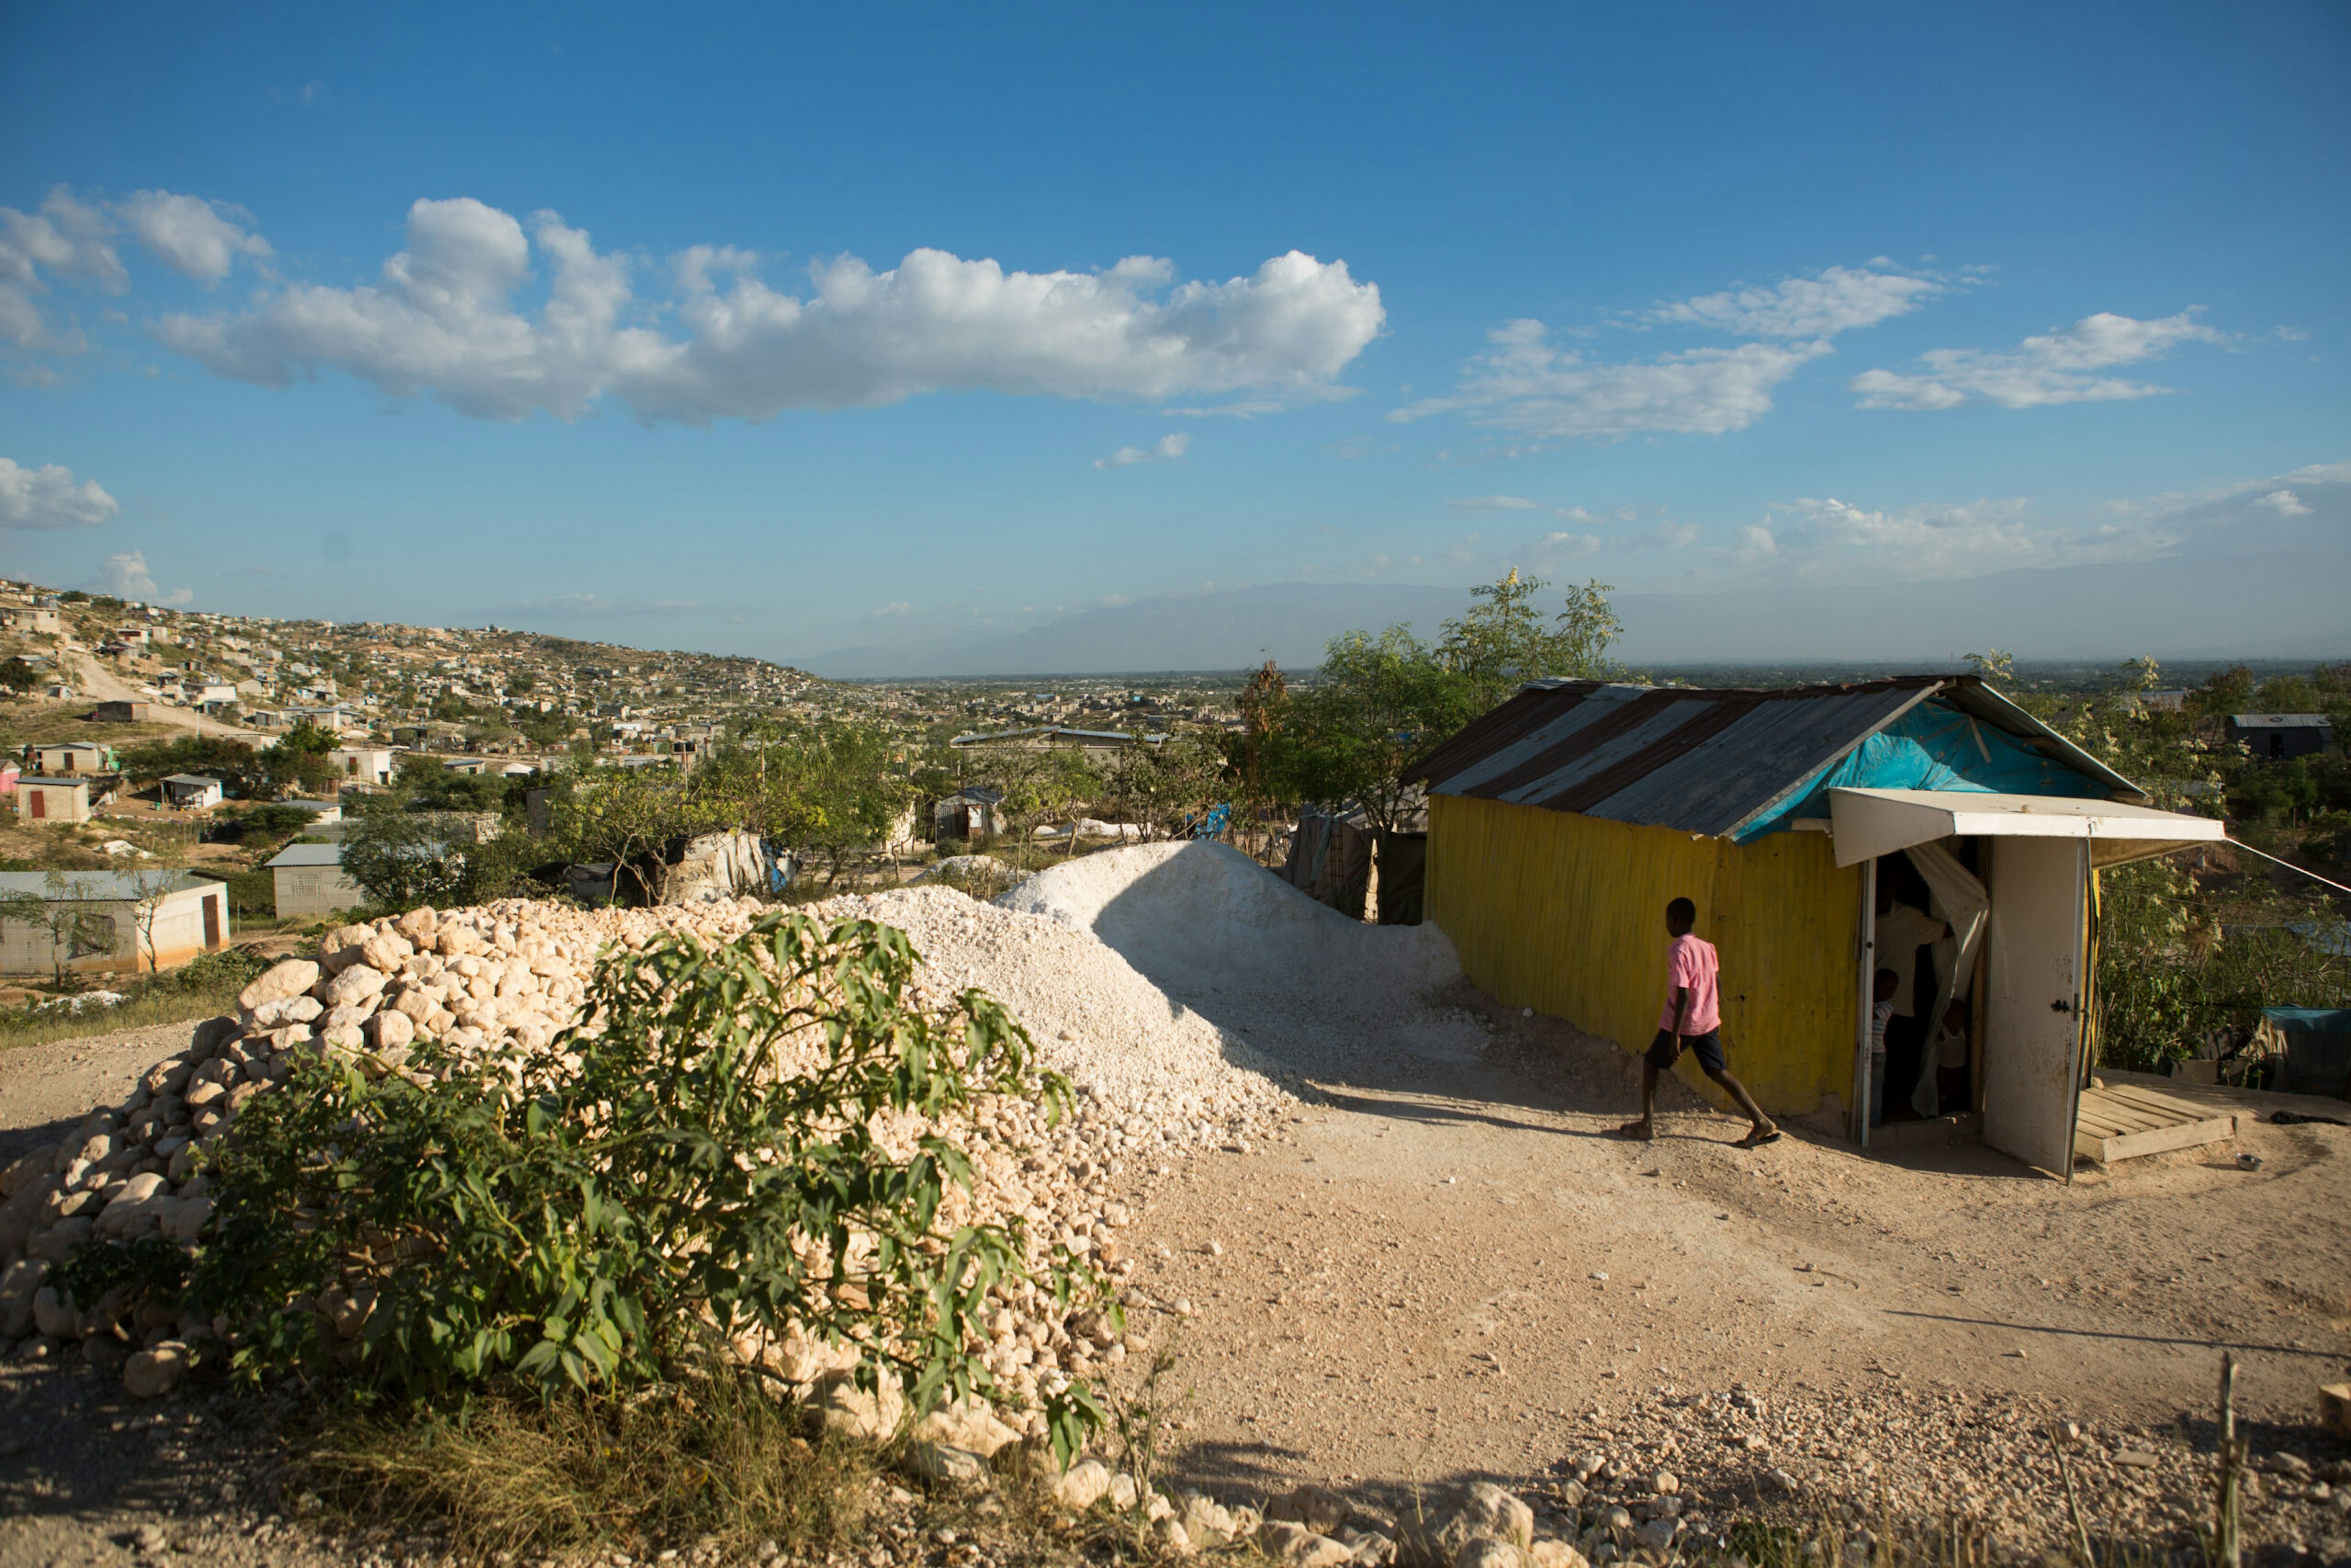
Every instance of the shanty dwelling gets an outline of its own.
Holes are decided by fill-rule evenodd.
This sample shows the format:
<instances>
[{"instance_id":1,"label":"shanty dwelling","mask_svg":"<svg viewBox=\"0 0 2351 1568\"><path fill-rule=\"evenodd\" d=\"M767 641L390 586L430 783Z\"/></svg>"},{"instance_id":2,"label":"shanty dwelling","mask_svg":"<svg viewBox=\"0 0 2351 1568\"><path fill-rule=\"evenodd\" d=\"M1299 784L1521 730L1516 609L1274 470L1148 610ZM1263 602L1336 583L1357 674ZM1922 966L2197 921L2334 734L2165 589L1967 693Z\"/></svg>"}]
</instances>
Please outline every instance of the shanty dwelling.
<instances>
[{"instance_id":1,"label":"shanty dwelling","mask_svg":"<svg viewBox=\"0 0 2351 1568\"><path fill-rule=\"evenodd\" d=\"M2226 729L2228 740L2245 744L2254 758L2285 761L2325 751L2332 738L2331 721L2323 714L2245 713L2228 716Z\"/></svg>"},{"instance_id":2,"label":"shanty dwelling","mask_svg":"<svg viewBox=\"0 0 2351 1568\"><path fill-rule=\"evenodd\" d=\"M289 845L265 864L272 872L275 912L280 919L322 915L365 904L365 892L341 869L342 844L298 842Z\"/></svg>"},{"instance_id":3,"label":"shanty dwelling","mask_svg":"<svg viewBox=\"0 0 2351 1568\"><path fill-rule=\"evenodd\" d=\"M1889 1034L1884 1103L1887 1123L1956 1115L1988 1145L2049 1171L2070 1174L2090 1042L2085 1036L2099 868L2223 838L2220 821L2148 809L2142 791L1972 677L1913 676L1848 685L1769 690L1655 688L1590 682L1536 681L1438 747L1418 768L1431 795L1425 909L1455 943L1468 977L1499 1000L1551 1012L1637 1051L1654 1036L1664 998L1665 905L1682 895L1698 905L1697 933L1720 948L1724 1039L1733 1070L1775 1116L1830 1115L1866 1145L1872 993L1878 970L1892 968L1903 1005Z\"/></svg>"},{"instance_id":4,"label":"shanty dwelling","mask_svg":"<svg viewBox=\"0 0 2351 1568\"><path fill-rule=\"evenodd\" d=\"M46 905L72 904L83 918L54 928L48 920L0 919L0 973L47 974L61 956L73 971L130 973L172 967L228 945L231 933L225 884L183 872L151 870L140 872L0 873L0 894L39 898Z\"/></svg>"},{"instance_id":5,"label":"shanty dwelling","mask_svg":"<svg viewBox=\"0 0 2351 1568\"><path fill-rule=\"evenodd\" d=\"M999 834L1008 830L1001 805L1005 792L987 786L967 786L936 801L933 807L934 841L966 841Z\"/></svg>"},{"instance_id":6,"label":"shanty dwelling","mask_svg":"<svg viewBox=\"0 0 2351 1568\"><path fill-rule=\"evenodd\" d=\"M67 779L32 775L19 777L16 792L18 820L25 823L78 823L89 821L91 805L90 786L87 778Z\"/></svg>"},{"instance_id":7,"label":"shanty dwelling","mask_svg":"<svg viewBox=\"0 0 2351 1568\"><path fill-rule=\"evenodd\" d=\"M223 781L212 777L185 774L174 774L164 777L161 782L161 792L165 804L176 810L209 810L221 804L224 798Z\"/></svg>"},{"instance_id":8,"label":"shanty dwelling","mask_svg":"<svg viewBox=\"0 0 2351 1568\"><path fill-rule=\"evenodd\" d=\"M144 723L153 721L157 716L157 706L152 703L134 700L107 700L98 704L95 712L97 720L109 723Z\"/></svg>"}]
</instances>

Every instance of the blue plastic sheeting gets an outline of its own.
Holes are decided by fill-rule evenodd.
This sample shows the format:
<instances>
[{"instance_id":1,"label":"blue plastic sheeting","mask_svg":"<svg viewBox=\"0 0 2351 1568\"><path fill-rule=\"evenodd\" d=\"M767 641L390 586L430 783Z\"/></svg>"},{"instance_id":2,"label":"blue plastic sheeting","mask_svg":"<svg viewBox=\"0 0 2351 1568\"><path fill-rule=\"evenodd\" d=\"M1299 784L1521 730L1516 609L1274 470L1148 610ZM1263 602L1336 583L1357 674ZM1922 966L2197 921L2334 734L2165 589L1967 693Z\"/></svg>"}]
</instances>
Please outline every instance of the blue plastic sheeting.
<instances>
[{"instance_id":1,"label":"blue plastic sheeting","mask_svg":"<svg viewBox=\"0 0 2351 1568\"><path fill-rule=\"evenodd\" d=\"M1733 841L1746 842L1774 831L1786 831L1793 819L1829 816L1826 791L1838 787L2037 795L2087 799L2106 799L2106 785L2035 750L2004 732L1930 699L1862 741L1852 752L1817 775L1786 802L1736 831Z\"/></svg>"},{"instance_id":2,"label":"blue plastic sheeting","mask_svg":"<svg viewBox=\"0 0 2351 1568\"><path fill-rule=\"evenodd\" d=\"M2273 1007L2262 1009L2263 1017L2288 1033L2351 1034L2351 1009L2286 1007Z\"/></svg>"}]
</instances>

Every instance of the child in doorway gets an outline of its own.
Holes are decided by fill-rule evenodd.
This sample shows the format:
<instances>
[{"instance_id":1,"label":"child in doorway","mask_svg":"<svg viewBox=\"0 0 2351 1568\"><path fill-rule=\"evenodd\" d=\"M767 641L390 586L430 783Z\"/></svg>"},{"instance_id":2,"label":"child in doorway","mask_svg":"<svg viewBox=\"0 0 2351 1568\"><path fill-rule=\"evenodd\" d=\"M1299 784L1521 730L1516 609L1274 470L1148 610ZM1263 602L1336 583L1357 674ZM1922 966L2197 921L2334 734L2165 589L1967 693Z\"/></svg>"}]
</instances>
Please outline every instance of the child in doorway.
<instances>
[{"instance_id":1,"label":"child in doorway","mask_svg":"<svg viewBox=\"0 0 2351 1568\"><path fill-rule=\"evenodd\" d=\"M1870 1043L1869 1125L1874 1128L1883 1124L1883 1104L1886 1059L1886 1039L1889 1023L1896 1011L1896 1000L1900 986L1900 976L1891 967L1877 969L1874 981L1874 1001L1871 1015Z\"/></svg>"},{"instance_id":2,"label":"child in doorway","mask_svg":"<svg viewBox=\"0 0 2351 1568\"><path fill-rule=\"evenodd\" d=\"M1643 1141L1654 1139L1654 1099L1659 1074L1671 1070L1686 1046L1695 1053L1705 1074L1731 1096L1753 1124L1737 1146L1751 1148L1775 1142L1782 1135L1737 1078L1729 1074L1719 1035L1719 956L1715 946L1693 935L1696 907L1690 899L1677 896L1667 907L1666 925L1672 940L1668 951L1667 998L1657 1034L1644 1058L1641 1119L1616 1129L1620 1135Z\"/></svg>"}]
</instances>

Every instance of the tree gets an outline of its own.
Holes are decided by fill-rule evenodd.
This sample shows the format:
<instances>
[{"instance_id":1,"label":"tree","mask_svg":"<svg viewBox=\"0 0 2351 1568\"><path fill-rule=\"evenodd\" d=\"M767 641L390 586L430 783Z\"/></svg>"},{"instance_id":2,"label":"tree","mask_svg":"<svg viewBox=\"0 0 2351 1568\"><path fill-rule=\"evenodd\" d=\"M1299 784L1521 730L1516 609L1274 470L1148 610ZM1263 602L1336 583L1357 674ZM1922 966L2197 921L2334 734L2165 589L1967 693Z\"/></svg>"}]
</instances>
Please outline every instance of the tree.
<instances>
[{"instance_id":1,"label":"tree","mask_svg":"<svg viewBox=\"0 0 2351 1568\"><path fill-rule=\"evenodd\" d=\"M0 687L17 694L27 692L38 684L38 674L27 661L18 654L0 663Z\"/></svg>"},{"instance_id":2,"label":"tree","mask_svg":"<svg viewBox=\"0 0 2351 1568\"><path fill-rule=\"evenodd\" d=\"M1269 739L1270 770L1282 798L1301 802L1357 803L1377 831L1395 831L1414 791L1405 770L1437 741L1469 722L1484 706L1474 681L1399 624L1377 636L1354 631L1330 641L1316 683L1290 694L1283 728Z\"/></svg>"},{"instance_id":3,"label":"tree","mask_svg":"<svg viewBox=\"0 0 2351 1568\"><path fill-rule=\"evenodd\" d=\"M144 947L151 975L159 971L160 964L154 936L156 923L172 893L178 889L184 879L186 851L184 841L175 833L162 840L153 862L128 873L128 885L136 935L133 956L135 967L139 949Z\"/></svg>"},{"instance_id":4,"label":"tree","mask_svg":"<svg viewBox=\"0 0 2351 1568\"><path fill-rule=\"evenodd\" d=\"M1594 580L1566 591L1563 607L1547 626L1534 602L1548 583L1539 577L1520 577L1515 567L1495 583L1472 589L1475 604L1459 618L1446 622L1437 652L1444 663L1468 680L1482 709L1505 701L1529 681L1541 678L1604 679L1617 672L1605 654L1623 632L1606 596L1614 589Z\"/></svg>"},{"instance_id":5,"label":"tree","mask_svg":"<svg viewBox=\"0 0 2351 1568\"><path fill-rule=\"evenodd\" d=\"M477 904L508 894L518 874L521 850L510 837L477 840L472 821L450 813L401 810L387 803L363 812L344 834L341 865L346 874L365 891L371 904L388 907Z\"/></svg>"},{"instance_id":6,"label":"tree","mask_svg":"<svg viewBox=\"0 0 2351 1568\"><path fill-rule=\"evenodd\" d=\"M2013 655L1994 647L1983 653L1969 653L1963 660L1986 685L2005 692L2014 685Z\"/></svg>"},{"instance_id":7,"label":"tree","mask_svg":"<svg viewBox=\"0 0 2351 1568\"><path fill-rule=\"evenodd\" d=\"M1207 737L1196 732L1180 731L1169 734L1155 745L1146 743L1138 732L1134 744L1113 754L1102 774L1101 800L1110 814L1123 821L1139 824L1146 840L1168 836L1187 812L1208 803L1221 789L1227 764L1223 752Z\"/></svg>"},{"instance_id":8,"label":"tree","mask_svg":"<svg viewBox=\"0 0 2351 1568\"><path fill-rule=\"evenodd\" d=\"M121 934L112 916L88 908L63 871L50 870L46 876L43 921L50 939L52 961L57 985L65 985L69 966L80 957L110 955L120 950Z\"/></svg>"},{"instance_id":9,"label":"tree","mask_svg":"<svg viewBox=\"0 0 2351 1568\"><path fill-rule=\"evenodd\" d=\"M1037 828L1054 817L1074 814L1076 806L1099 793L1102 781L1085 757L1078 751L1050 746L1026 746L1017 742L999 742L977 748L974 769L983 781L1005 792L999 807L1018 844L1029 845Z\"/></svg>"}]
</instances>

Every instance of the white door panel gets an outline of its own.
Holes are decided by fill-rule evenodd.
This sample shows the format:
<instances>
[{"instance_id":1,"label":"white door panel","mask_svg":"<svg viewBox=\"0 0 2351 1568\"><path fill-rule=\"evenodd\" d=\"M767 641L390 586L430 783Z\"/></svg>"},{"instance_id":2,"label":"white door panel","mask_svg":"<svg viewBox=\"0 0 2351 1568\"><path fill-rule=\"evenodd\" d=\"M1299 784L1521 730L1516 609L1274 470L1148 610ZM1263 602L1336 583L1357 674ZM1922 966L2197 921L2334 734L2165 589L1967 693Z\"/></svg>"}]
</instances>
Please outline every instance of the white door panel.
<instances>
[{"instance_id":1,"label":"white door panel","mask_svg":"<svg viewBox=\"0 0 2351 1568\"><path fill-rule=\"evenodd\" d=\"M1983 1060L1983 1142L2041 1169L2070 1177L2078 1085L2086 879L2086 841L2059 838L2002 837L1991 841L1991 869Z\"/></svg>"}]
</instances>

